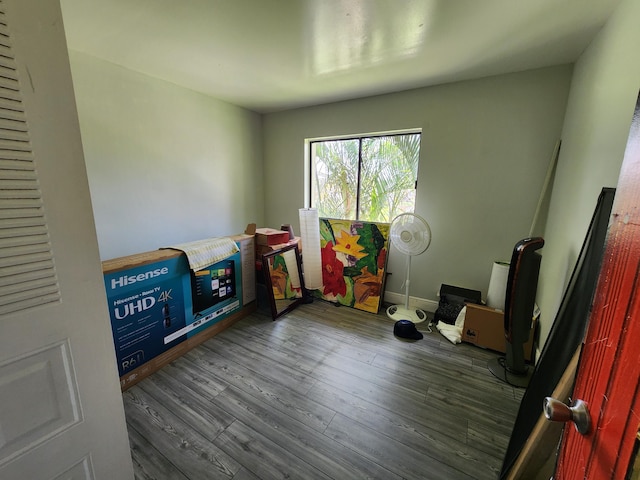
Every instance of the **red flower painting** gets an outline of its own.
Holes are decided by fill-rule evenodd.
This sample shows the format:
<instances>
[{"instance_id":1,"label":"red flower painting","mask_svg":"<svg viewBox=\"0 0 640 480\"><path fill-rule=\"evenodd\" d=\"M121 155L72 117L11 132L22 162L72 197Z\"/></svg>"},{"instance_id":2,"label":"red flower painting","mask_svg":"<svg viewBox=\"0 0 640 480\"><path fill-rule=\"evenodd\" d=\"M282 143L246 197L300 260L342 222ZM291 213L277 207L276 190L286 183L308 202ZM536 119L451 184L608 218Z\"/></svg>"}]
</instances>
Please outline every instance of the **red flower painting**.
<instances>
[{"instance_id":1,"label":"red flower painting","mask_svg":"<svg viewBox=\"0 0 640 480\"><path fill-rule=\"evenodd\" d=\"M321 250L323 271L322 272L324 291L324 295L332 294L336 296L340 295L345 297L347 288L343 274L344 266L340 260L336 258L336 253L332 242L328 242Z\"/></svg>"}]
</instances>

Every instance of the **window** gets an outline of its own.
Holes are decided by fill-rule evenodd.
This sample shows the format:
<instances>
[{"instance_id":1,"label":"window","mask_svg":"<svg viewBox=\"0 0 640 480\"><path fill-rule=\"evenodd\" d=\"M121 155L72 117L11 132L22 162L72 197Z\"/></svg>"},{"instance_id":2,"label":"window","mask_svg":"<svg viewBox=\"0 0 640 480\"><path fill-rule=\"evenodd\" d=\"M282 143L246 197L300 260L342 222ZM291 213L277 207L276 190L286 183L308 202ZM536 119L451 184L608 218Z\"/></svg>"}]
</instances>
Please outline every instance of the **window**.
<instances>
[{"instance_id":1,"label":"window","mask_svg":"<svg viewBox=\"0 0 640 480\"><path fill-rule=\"evenodd\" d=\"M355 137L327 140L310 141L311 207L317 209L320 217L390 223L399 213L414 212L421 135L420 133L401 134Z\"/></svg>"}]
</instances>

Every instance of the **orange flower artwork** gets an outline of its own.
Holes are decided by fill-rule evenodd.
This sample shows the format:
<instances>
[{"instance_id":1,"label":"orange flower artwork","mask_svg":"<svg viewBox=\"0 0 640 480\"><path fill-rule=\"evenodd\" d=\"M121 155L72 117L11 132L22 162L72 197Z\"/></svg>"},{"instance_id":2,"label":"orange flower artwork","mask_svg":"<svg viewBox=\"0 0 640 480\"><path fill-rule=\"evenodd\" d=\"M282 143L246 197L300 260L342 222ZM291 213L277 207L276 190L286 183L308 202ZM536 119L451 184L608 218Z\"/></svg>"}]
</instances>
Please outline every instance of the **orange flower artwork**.
<instances>
[{"instance_id":1,"label":"orange flower artwork","mask_svg":"<svg viewBox=\"0 0 640 480\"><path fill-rule=\"evenodd\" d=\"M368 310L377 305L381 294L382 284L382 277L383 271L379 270L377 276L369 272L367 267L363 267L362 274L354 278L354 293L356 306L359 304L363 309Z\"/></svg>"},{"instance_id":2,"label":"orange flower artwork","mask_svg":"<svg viewBox=\"0 0 640 480\"><path fill-rule=\"evenodd\" d=\"M287 273L284 272L282 265L279 265L270 273L273 286L274 299L285 299L285 294L287 279Z\"/></svg>"}]
</instances>

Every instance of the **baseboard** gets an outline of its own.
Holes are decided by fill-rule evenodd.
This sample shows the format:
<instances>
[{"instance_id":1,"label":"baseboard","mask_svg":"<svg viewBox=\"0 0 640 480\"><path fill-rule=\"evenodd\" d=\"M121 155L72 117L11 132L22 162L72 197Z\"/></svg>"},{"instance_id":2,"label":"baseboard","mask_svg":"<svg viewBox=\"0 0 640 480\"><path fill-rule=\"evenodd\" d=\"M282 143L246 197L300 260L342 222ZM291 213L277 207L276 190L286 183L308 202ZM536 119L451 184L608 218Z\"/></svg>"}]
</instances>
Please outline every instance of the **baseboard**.
<instances>
[{"instance_id":1,"label":"baseboard","mask_svg":"<svg viewBox=\"0 0 640 480\"><path fill-rule=\"evenodd\" d=\"M428 312L434 313L438 306L438 302L436 301L415 297L409 296L409 306L413 308L417 308L422 310ZM394 305L404 305L405 301L405 295L400 293L390 292L386 291L384 295L384 302Z\"/></svg>"}]
</instances>

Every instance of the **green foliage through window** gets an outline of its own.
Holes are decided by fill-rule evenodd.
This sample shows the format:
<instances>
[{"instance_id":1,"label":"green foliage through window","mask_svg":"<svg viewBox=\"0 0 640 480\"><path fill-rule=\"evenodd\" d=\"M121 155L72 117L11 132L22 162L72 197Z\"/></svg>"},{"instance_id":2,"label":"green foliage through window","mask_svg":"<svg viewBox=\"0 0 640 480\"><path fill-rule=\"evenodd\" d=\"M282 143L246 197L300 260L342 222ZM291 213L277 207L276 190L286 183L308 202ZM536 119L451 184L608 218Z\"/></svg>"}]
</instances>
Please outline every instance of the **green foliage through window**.
<instances>
[{"instance_id":1,"label":"green foliage through window","mask_svg":"<svg viewBox=\"0 0 640 480\"><path fill-rule=\"evenodd\" d=\"M320 217L390 223L398 214L414 211L421 136L420 133L411 133L310 142L311 156L311 206L318 209Z\"/></svg>"}]
</instances>

